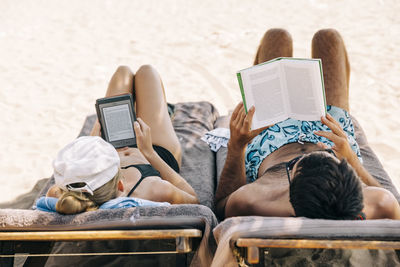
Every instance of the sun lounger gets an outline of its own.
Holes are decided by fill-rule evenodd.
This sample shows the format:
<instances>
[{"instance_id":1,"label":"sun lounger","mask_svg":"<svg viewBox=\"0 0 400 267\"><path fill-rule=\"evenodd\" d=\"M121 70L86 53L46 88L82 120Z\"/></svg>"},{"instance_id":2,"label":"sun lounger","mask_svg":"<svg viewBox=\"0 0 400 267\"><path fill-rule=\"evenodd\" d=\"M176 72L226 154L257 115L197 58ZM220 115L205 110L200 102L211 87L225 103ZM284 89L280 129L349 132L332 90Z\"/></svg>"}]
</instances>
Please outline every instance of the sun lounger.
<instances>
[{"instance_id":1,"label":"sun lounger","mask_svg":"<svg viewBox=\"0 0 400 267\"><path fill-rule=\"evenodd\" d=\"M296 265L307 266L313 264L322 264L342 266L352 265L359 266L394 266L400 264L397 254L394 250L400 249L400 221L394 220L342 221L330 220L316 220L304 218L290 218L249 216L230 218L220 223L213 231L218 244L212 266L237 266L237 262L266 266L292 266ZM364 165L369 171L384 187L392 192L399 202L400 197L393 184L374 153L369 146L363 130L357 121L353 118L357 138L364 161ZM224 160L226 156L226 149L222 149L217 152L217 173L221 173ZM221 123L221 118L217 123Z\"/></svg>"},{"instance_id":2,"label":"sun lounger","mask_svg":"<svg viewBox=\"0 0 400 267\"><path fill-rule=\"evenodd\" d=\"M393 250L398 248L400 223L392 220L348 221L314 220L303 218L258 217L254 216L232 218L224 221L215 228L217 221L212 211L216 177L221 171L227 153L224 147L215 155L201 139L205 132L227 121L227 117L221 117L216 121L218 114L211 104L204 102L176 104L173 122L183 149L182 176L186 178L196 191L202 205L174 205L167 207L145 207L111 210L101 210L69 216L30 210L35 199L46 191L53 181L49 179L41 179L32 191L22 196L12 203L0 204L0 244L2 255L17 255L21 258L0 257L0 266L11 266L15 263L25 262L25 266L41 266L47 261L46 266L64 265L97 266L133 265L144 266L209 266L214 255L213 266L236 266L239 261L271 265L289 265L336 261L332 264L343 265L358 263L362 266L384 264L391 266L399 263L397 255ZM373 152L370 148L359 124L355 122L356 132L366 167L385 187L393 192L399 201L400 198L392 183ZM96 116L89 116L80 135L87 135ZM348 248L358 248L381 249L374 253L348 252ZM44 257L30 257L26 260L26 253L44 254ZM218 250L211 231L214 227L214 236L218 243ZM60 255L46 258L48 253ZM137 253L144 253L144 255L132 257ZM87 253L98 253L89 257ZM163 254L158 254L160 250L164 250ZM298 248L315 248L306 250Z\"/></svg>"},{"instance_id":3,"label":"sun lounger","mask_svg":"<svg viewBox=\"0 0 400 267\"><path fill-rule=\"evenodd\" d=\"M17 254L25 266L32 265L62 266L97 266L134 265L143 266L209 266L216 247L211 232L218 222L212 211L215 186L215 154L209 150L208 145L200 140L206 131L211 130L218 115L214 107L206 102L176 104L173 119L173 124L182 145L183 157L181 175L187 179L198 195L201 205L175 205L159 207L144 207L109 210L99 210L73 215L65 215L18 208L26 208L32 205L34 199L43 194L54 183L54 179L41 180L32 192L21 197L16 202L0 205L0 237L1 256L0 266L11 266L18 260L8 257ZM96 117L91 115L86 121L80 135L88 135ZM33 254L45 255L42 257L33 257ZM142 256L131 257L139 252ZM48 254L57 255L47 258ZM11 206L15 209L3 209ZM26 254L31 256L26 260ZM89 257L90 253L96 253Z\"/></svg>"}]
</instances>

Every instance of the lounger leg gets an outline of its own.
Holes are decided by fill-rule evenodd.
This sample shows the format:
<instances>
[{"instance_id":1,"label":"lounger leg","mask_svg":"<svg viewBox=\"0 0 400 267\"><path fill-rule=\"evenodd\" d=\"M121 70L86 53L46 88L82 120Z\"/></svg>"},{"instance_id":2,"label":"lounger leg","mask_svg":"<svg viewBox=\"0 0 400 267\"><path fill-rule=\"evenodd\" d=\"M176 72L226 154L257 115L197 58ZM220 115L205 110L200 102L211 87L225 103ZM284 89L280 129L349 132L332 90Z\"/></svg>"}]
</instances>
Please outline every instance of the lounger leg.
<instances>
[{"instance_id":1,"label":"lounger leg","mask_svg":"<svg viewBox=\"0 0 400 267\"><path fill-rule=\"evenodd\" d=\"M176 237L176 251L179 253L187 253L191 251L192 249L191 244L191 240L187 237Z\"/></svg>"},{"instance_id":2,"label":"lounger leg","mask_svg":"<svg viewBox=\"0 0 400 267\"><path fill-rule=\"evenodd\" d=\"M15 253L15 243L13 242L0 242L1 254L2 255L14 255ZM14 258L5 258L1 257L0 260L0 266L11 267L13 266Z\"/></svg>"},{"instance_id":3,"label":"lounger leg","mask_svg":"<svg viewBox=\"0 0 400 267\"><path fill-rule=\"evenodd\" d=\"M186 266L190 265L188 264L187 255L189 254L185 253L178 253L180 254L176 254L176 266Z\"/></svg>"},{"instance_id":4,"label":"lounger leg","mask_svg":"<svg viewBox=\"0 0 400 267\"><path fill-rule=\"evenodd\" d=\"M260 260L259 253L259 248L254 246L252 246L247 248L247 261L251 264L258 264Z\"/></svg>"},{"instance_id":5,"label":"lounger leg","mask_svg":"<svg viewBox=\"0 0 400 267\"><path fill-rule=\"evenodd\" d=\"M16 249L18 253L18 250L25 251L29 251L33 253L34 254L49 254L54 246L54 242L24 242L19 244L16 246L20 245L20 247ZM41 256L39 257L28 257L25 262L23 266L26 267L30 267L43 266L45 265L47 260L48 260L48 256Z\"/></svg>"},{"instance_id":6,"label":"lounger leg","mask_svg":"<svg viewBox=\"0 0 400 267\"><path fill-rule=\"evenodd\" d=\"M192 251L192 245L191 241L193 241L187 237L176 237L176 252L179 254L176 254L176 266L188 266L188 253Z\"/></svg>"}]
</instances>

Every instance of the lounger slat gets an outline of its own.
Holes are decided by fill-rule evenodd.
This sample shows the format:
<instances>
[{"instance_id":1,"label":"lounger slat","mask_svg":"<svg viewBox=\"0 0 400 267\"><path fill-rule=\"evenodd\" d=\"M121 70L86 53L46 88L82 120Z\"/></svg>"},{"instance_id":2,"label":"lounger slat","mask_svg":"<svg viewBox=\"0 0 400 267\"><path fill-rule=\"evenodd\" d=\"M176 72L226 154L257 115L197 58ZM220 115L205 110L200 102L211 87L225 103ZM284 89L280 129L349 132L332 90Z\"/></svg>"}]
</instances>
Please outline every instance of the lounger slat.
<instances>
[{"instance_id":1,"label":"lounger slat","mask_svg":"<svg viewBox=\"0 0 400 267\"><path fill-rule=\"evenodd\" d=\"M282 248L315 249L369 249L373 250L380 249L400 249L400 242L396 241L384 241L348 240L325 240L303 239L270 239L248 238L238 238L235 243L237 247L245 249L247 253L244 255L240 252L246 261L251 264L258 264L260 260L260 249L267 248Z\"/></svg>"},{"instance_id":2,"label":"lounger slat","mask_svg":"<svg viewBox=\"0 0 400 267\"><path fill-rule=\"evenodd\" d=\"M26 253L16 254L0 255L0 258L16 258L37 257L50 257L48 256L55 257L77 256L122 256L143 255L149 255L170 254L176 254L181 253L177 250L173 251L153 251L131 252L106 252L98 253L94 252L82 253L56 253L38 254L34 254Z\"/></svg>"},{"instance_id":3,"label":"lounger slat","mask_svg":"<svg viewBox=\"0 0 400 267\"><path fill-rule=\"evenodd\" d=\"M147 239L165 239L188 238L198 238L202 237L202 232L197 229L183 229L179 230L117 230L95 231L59 231L27 232L0 232L0 240L9 241L78 241L101 240L124 240Z\"/></svg>"},{"instance_id":4,"label":"lounger slat","mask_svg":"<svg viewBox=\"0 0 400 267\"><path fill-rule=\"evenodd\" d=\"M246 238L239 238L236 242L236 246L241 247L276 248L314 248L337 249L400 249L400 241L383 241L351 240L329 240L297 239L268 239Z\"/></svg>"}]
</instances>

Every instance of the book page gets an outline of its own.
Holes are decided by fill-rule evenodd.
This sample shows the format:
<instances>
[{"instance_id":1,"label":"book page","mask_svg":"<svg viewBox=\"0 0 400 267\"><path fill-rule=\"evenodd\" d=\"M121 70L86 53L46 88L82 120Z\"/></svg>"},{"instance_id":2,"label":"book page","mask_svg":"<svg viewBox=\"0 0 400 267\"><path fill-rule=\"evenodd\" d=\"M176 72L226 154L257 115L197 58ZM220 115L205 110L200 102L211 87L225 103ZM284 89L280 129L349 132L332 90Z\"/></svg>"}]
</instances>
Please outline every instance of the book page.
<instances>
[{"instance_id":1,"label":"book page","mask_svg":"<svg viewBox=\"0 0 400 267\"><path fill-rule=\"evenodd\" d=\"M325 104L323 92L323 87L321 82L317 81L321 79L319 65L318 61L299 60L295 61L291 60L284 63L283 68L286 78L286 82L290 106L290 112L289 116L292 118L302 120L320 120L320 117L325 114Z\"/></svg>"},{"instance_id":2,"label":"book page","mask_svg":"<svg viewBox=\"0 0 400 267\"><path fill-rule=\"evenodd\" d=\"M246 105L248 109L253 106L257 109L254 115L252 128L255 129L277 122L286 118L287 116L285 109L284 96L282 90L282 84L279 77L279 70L277 62L269 65L263 65L257 68L253 68L243 73L243 85L245 89Z\"/></svg>"}]
</instances>

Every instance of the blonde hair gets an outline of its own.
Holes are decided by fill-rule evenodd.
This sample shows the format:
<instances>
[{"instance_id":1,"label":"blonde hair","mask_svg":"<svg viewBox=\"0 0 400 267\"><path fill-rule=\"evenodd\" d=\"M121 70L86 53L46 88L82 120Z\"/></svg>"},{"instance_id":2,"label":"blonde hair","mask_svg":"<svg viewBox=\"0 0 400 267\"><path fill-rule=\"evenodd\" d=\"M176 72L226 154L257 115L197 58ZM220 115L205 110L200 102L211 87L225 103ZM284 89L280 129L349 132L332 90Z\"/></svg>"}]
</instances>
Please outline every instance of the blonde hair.
<instances>
[{"instance_id":1,"label":"blonde hair","mask_svg":"<svg viewBox=\"0 0 400 267\"><path fill-rule=\"evenodd\" d=\"M121 178L121 172L122 171L118 170L117 174L108 182L93 192L93 196L85 192L65 191L59 199L56 204L56 211L62 214L74 214L98 209L99 206L105 202L117 197L118 183Z\"/></svg>"}]
</instances>

